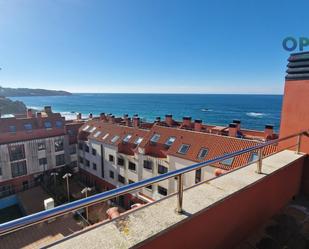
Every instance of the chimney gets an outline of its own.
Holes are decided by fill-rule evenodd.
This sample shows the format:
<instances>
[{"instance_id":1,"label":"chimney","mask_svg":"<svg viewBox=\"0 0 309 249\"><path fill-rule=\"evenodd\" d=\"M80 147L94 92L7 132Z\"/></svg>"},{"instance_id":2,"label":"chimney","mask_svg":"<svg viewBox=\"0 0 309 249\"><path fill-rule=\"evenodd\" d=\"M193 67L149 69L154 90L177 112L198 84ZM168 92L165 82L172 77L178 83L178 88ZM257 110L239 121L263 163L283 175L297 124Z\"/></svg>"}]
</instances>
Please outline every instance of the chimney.
<instances>
[{"instance_id":1,"label":"chimney","mask_svg":"<svg viewBox=\"0 0 309 249\"><path fill-rule=\"evenodd\" d=\"M266 139L272 139L273 135L273 127L274 129L273 125L268 124L266 125L265 126L264 134Z\"/></svg>"},{"instance_id":2,"label":"chimney","mask_svg":"<svg viewBox=\"0 0 309 249\"><path fill-rule=\"evenodd\" d=\"M280 138L299 132L303 130L308 130L309 118L308 112L309 100L309 52L302 52L300 53L295 53L290 56L288 60L289 62L287 66L287 74L285 78L285 84L282 108L280 130ZM309 153L309 138L302 135L300 151L304 153ZM297 140L296 138L294 139L290 139L284 142L279 143L280 150L296 144Z\"/></svg>"},{"instance_id":3,"label":"chimney","mask_svg":"<svg viewBox=\"0 0 309 249\"><path fill-rule=\"evenodd\" d=\"M33 113L32 109L27 109L27 118L32 118L34 116Z\"/></svg>"},{"instance_id":4,"label":"chimney","mask_svg":"<svg viewBox=\"0 0 309 249\"><path fill-rule=\"evenodd\" d=\"M82 118L82 114L81 113L77 113L76 119L79 120L83 119Z\"/></svg>"},{"instance_id":5,"label":"chimney","mask_svg":"<svg viewBox=\"0 0 309 249\"><path fill-rule=\"evenodd\" d=\"M45 106L44 109L45 113L49 114L53 112L52 111L51 106Z\"/></svg>"},{"instance_id":6,"label":"chimney","mask_svg":"<svg viewBox=\"0 0 309 249\"><path fill-rule=\"evenodd\" d=\"M240 131L241 127L241 121L237 119L234 119L232 123L236 124L237 126L237 130Z\"/></svg>"},{"instance_id":7,"label":"chimney","mask_svg":"<svg viewBox=\"0 0 309 249\"><path fill-rule=\"evenodd\" d=\"M133 116L133 127L138 128L140 125L140 118L135 116L134 118Z\"/></svg>"},{"instance_id":8,"label":"chimney","mask_svg":"<svg viewBox=\"0 0 309 249\"><path fill-rule=\"evenodd\" d=\"M42 113L41 112L37 112L37 120L39 128L42 128L43 126Z\"/></svg>"},{"instance_id":9,"label":"chimney","mask_svg":"<svg viewBox=\"0 0 309 249\"><path fill-rule=\"evenodd\" d=\"M155 121L156 123L160 123L161 121L161 117L156 117Z\"/></svg>"},{"instance_id":10,"label":"chimney","mask_svg":"<svg viewBox=\"0 0 309 249\"><path fill-rule=\"evenodd\" d=\"M113 115L111 115L109 121L110 123L114 124L115 122L115 116Z\"/></svg>"},{"instance_id":11,"label":"chimney","mask_svg":"<svg viewBox=\"0 0 309 249\"><path fill-rule=\"evenodd\" d=\"M131 117L130 119L129 117L125 119L125 125L127 126L131 126Z\"/></svg>"},{"instance_id":12,"label":"chimney","mask_svg":"<svg viewBox=\"0 0 309 249\"><path fill-rule=\"evenodd\" d=\"M202 129L202 120L200 119L196 119L194 122L194 130L197 131L201 131Z\"/></svg>"},{"instance_id":13,"label":"chimney","mask_svg":"<svg viewBox=\"0 0 309 249\"><path fill-rule=\"evenodd\" d=\"M183 117L183 124L182 122L183 126L187 127L191 127L191 117L187 116Z\"/></svg>"},{"instance_id":14,"label":"chimney","mask_svg":"<svg viewBox=\"0 0 309 249\"><path fill-rule=\"evenodd\" d=\"M231 123L229 124L229 128L228 132L230 137L237 137L237 124L233 123Z\"/></svg>"},{"instance_id":15,"label":"chimney","mask_svg":"<svg viewBox=\"0 0 309 249\"><path fill-rule=\"evenodd\" d=\"M105 113L100 113L100 120L105 121L107 120Z\"/></svg>"},{"instance_id":16,"label":"chimney","mask_svg":"<svg viewBox=\"0 0 309 249\"><path fill-rule=\"evenodd\" d=\"M93 118L93 114L91 112L89 115L89 119L92 119Z\"/></svg>"},{"instance_id":17,"label":"chimney","mask_svg":"<svg viewBox=\"0 0 309 249\"><path fill-rule=\"evenodd\" d=\"M171 114L167 114L166 116L165 114L165 121L168 126L172 126L173 125L173 121L172 116Z\"/></svg>"}]
</instances>

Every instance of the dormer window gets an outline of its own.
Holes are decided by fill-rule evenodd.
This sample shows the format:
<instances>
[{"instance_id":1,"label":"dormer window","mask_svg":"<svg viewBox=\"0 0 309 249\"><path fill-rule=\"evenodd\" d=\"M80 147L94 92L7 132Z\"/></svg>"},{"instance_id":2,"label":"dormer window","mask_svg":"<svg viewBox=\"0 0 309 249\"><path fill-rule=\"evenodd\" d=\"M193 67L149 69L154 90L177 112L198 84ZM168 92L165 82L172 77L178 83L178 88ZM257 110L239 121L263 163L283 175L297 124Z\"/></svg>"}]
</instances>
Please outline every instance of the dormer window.
<instances>
[{"instance_id":1,"label":"dormer window","mask_svg":"<svg viewBox=\"0 0 309 249\"><path fill-rule=\"evenodd\" d=\"M115 136L111 139L112 144L113 143L115 143L119 138L119 136L117 135Z\"/></svg>"},{"instance_id":2,"label":"dormer window","mask_svg":"<svg viewBox=\"0 0 309 249\"><path fill-rule=\"evenodd\" d=\"M44 123L44 127L47 129L52 128L52 125L50 121L45 121Z\"/></svg>"},{"instance_id":3,"label":"dormer window","mask_svg":"<svg viewBox=\"0 0 309 249\"><path fill-rule=\"evenodd\" d=\"M198 155L198 159L200 159L200 160L205 158L206 157L208 153L208 149L204 148L200 148L202 149L200 150Z\"/></svg>"},{"instance_id":4,"label":"dormer window","mask_svg":"<svg viewBox=\"0 0 309 249\"><path fill-rule=\"evenodd\" d=\"M91 126L87 125L81 130L85 131L90 128L90 127Z\"/></svg>"},{"instance_id":5,"label":"dormer window","mask_svg":"<svg viewBox=\"0 0 309 249\"><path fill-rule=\"evenodd\" d=\"M150 138L151 143L155 144L159 141L160 137L160 135L158 134L154 134L151 139Z\"/></svg>"},{"instance_id":6,"label":"dormer window","mask_svg":"<svg viewBox=\"0 0 309 249\"><path fill-rule=\"evenodd\" d=\"M183 154L185 155L188 151L190 147L190 145L186 144L182 144L179 149L178 152L178 153Z\"/></svg>"},{"instance_id":7,"label":"dormer window","mask_svg":"<svg viewBox=\"0 0 309 249\"><path fill-rule=\"evenodd\" d=\"M134 144L138 145L142 142L143 138L142 137L138 137L134 142Z\"/></svg>"},{"instance_id":8,"label":"dormer window","mask_svg":"<svg viewBox=\"0 0 309 249\"><path fill-rule=\"evenodd\" d=\"M101 131L97 131L94 135L95 139L96 138L101 134Z\"/></svg>"},{"instance_id":9,"label":"dormer window","mask_svg":"<svg viewBox=\"0 0 309 249\"><path fill-rule=\"evenodd\" d=\"M123 142L127 142L131 139L132 135L131 134L127 134L123 140Z\"/></svg>"},{"instance_id":10,"label":"dormer window","mask_svg":"<svg viewBox=\"0 0 309 249\"><path fill-rule=\"evenodd\" d=\"M24 124L24 129L27 131L31 131L32 129L32 124L31 123L28 123Z\"/></svg>"},{"instance_id":11,"label":"dormer window","mask_svg":"<svg viewBox=\"0 0 309 249\"><path fill-rule=\"evenodd\" d=\"M177 137L170 137L166 140L165 144L168 148L169 147L175 142L176 138Z\"/></svg>"},{"instance_id":12,"label":"dormer window","mask_svg":"<svg viewBox=\"0 0 309 249\"><path fill-rule=\"evenodd\" d=\"M260 158L259 157L257 152L254 152L250 154L249 163L251 163L256 161Z\"/></svg>"}]
</instances>

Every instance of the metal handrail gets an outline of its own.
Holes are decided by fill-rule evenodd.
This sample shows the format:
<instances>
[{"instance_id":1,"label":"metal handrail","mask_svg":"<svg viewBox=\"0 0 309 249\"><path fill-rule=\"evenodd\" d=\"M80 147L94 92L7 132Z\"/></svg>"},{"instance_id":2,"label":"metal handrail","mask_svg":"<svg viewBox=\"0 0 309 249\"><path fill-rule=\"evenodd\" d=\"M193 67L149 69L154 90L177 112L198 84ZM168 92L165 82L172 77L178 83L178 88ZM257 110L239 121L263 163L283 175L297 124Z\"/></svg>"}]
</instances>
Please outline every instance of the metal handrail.
<instances>
[{"instance_id":1,"label":"metal handrail","mask_svg":"<svg viewBox=\"0 0 309 249\"><path fill-rule=\"evenodd\" d=\"M221 156L210 160L195 164L147 179L104 192L65 204L56 207L52 209L46 210L33 214L14 220L0 224L0 236L29 226L34 225L53 218L58 217L67 213L81 209L100 202L106 201L113 198L133 192L133 191L176 176L178 180L178 204L176 210L180 213L182 212L183 192L183 174L196 170L197 170L215 163L250 152L259 150L258 168L257 173L261 173L261 161L263 157L261 150L268 146L273 145L291 138L296 137L298 142L296 146L296 152L299 153L300 144L301 140L301 136L305 134L308 135L308 131L303 131L278 139L273 140L248 148Z\"/></svg>"}]
</instances>

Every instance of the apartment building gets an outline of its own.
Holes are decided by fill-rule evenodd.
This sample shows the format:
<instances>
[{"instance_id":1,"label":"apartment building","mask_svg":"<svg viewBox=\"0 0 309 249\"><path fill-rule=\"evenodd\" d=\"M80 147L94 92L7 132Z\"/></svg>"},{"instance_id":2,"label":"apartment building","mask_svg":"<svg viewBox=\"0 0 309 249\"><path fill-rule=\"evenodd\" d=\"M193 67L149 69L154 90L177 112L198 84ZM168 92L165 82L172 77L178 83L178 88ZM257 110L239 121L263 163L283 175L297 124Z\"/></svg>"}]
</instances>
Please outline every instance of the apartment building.
<instances>
[{"instance_id":1,"label":"apartment building","mask_svg":"<svg viewBox=\"0 0 309 249\"><path fill-rule=\"evenodd\" d=\"M204 124L199 119L192 122L190 117L184 117L181 123L172 119L172 115L166 115L164 122L158 117L154 123L141 122L140 118L136 115L131 119L126 115L122 118L115 118L112 114L106 115L102 113L99 118L93 118L89 120L80 128L79 135L78 163L81 173L87 180L88 184L98 186L104 189L110 189L132 183L203 161L259 144L269 139L273 139L277 137L271 125L265 125L265 131L255 131L242 129L240 120L235 120L226 127L209 126ZM184 186L189 187L201 181L214 177L214 170L218 168L229 170L249 163L257 159L258 155L254 152L230 159L214 165L208 166L198 171L186 174L184 181ZM159 199L176 191L177 179L170 179L140 190L136 196L140 197L149 197L154 200ZM276 147L270 146L263 151L265 155L275 152Z\"/></svg>"},{"instance_id":2,"label":"apartment building","mask_svg":"<svg viewBox=\"0 0 309 249\"><path fill-rule=\"evenodd\" d=\"M24 190L42 180L43 174L48 174L50 171L59 169L66 165L76 165L77 155L76 157L77 132L82 123L78 122L66 124L65 119L58 113L53 113L50 106L46 106L43 111L35 113L29 108L26 114L8 118L0 118L0 197Z\"/></svg>"}]
</instances>

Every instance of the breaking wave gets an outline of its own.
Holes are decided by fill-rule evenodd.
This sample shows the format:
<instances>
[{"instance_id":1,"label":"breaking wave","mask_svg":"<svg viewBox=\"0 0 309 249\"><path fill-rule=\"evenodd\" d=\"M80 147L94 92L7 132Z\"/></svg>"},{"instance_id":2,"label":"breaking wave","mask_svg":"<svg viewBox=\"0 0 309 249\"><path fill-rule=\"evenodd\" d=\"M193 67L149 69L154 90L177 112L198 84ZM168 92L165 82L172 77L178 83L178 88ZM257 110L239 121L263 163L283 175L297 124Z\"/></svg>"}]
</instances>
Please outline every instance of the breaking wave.
<instances>
[{"instance_id":1,"label":"breaking wave","mask_svg":"<svg viewBox=\"0 0 309 249\"><path fill-rule=\"evenodd\" d=\"M253 112L249 112L245 114L248 115L246 116L257 118L261 118L267 115L268 114L263 113Z\"/></svg>"}]
</instances>

